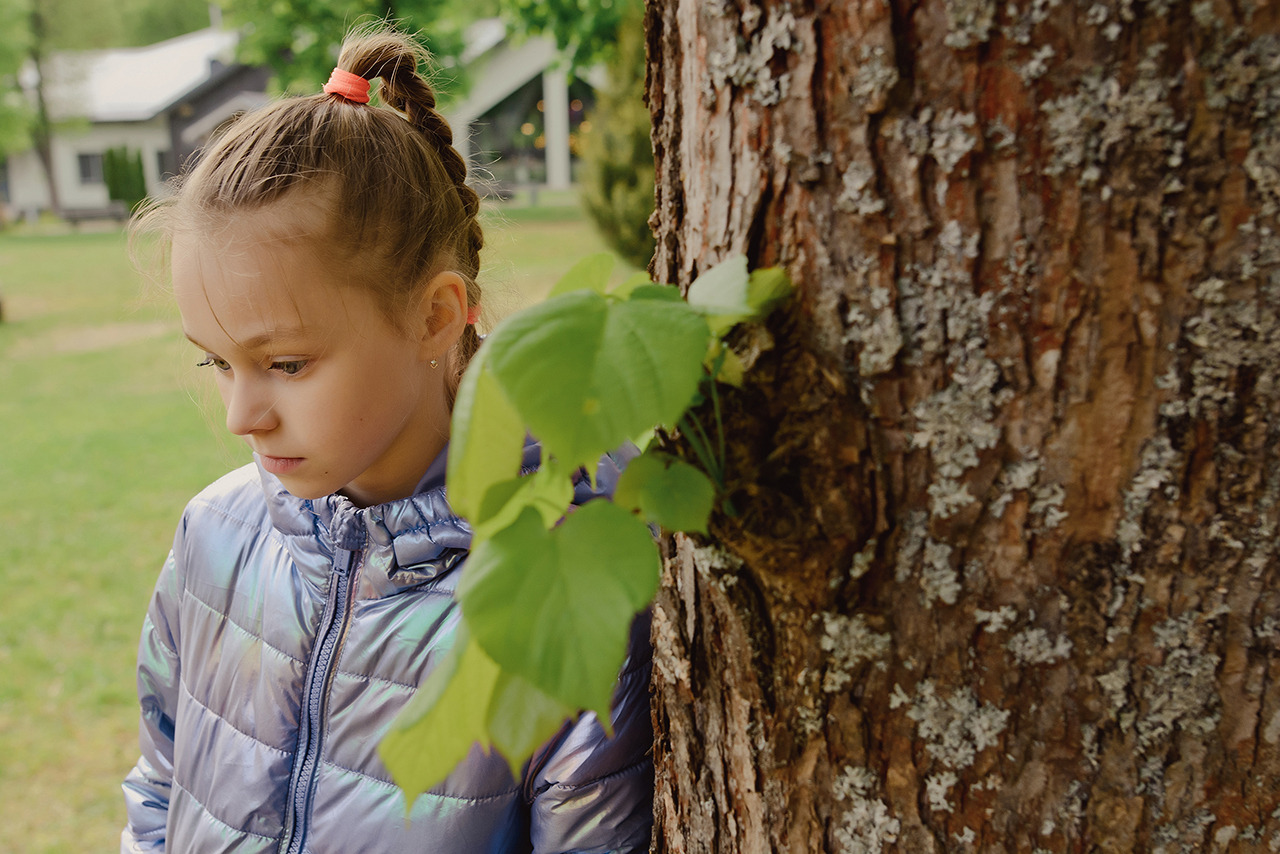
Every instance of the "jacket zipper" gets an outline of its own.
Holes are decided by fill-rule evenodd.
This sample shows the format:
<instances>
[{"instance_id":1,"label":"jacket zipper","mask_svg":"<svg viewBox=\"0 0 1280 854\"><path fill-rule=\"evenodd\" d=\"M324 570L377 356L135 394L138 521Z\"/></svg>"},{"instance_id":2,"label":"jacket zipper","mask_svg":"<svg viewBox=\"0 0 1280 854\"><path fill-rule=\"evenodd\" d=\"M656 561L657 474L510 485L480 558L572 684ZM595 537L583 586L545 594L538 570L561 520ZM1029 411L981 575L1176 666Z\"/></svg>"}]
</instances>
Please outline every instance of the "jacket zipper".
<instances>
[{"instance_id":1,"label":"jacket zipper","mask_svg":"<svg viewBox=\"0 0 1280 854\"><path fill-rule=\"evenodd\" d=\"M306 825L321 753L323 731L322 724L337 651L347 623L351 577L357 558L357 552L340 548L335 551L334 565L336 577L321 620L317 641L309 666L299 724L298 745L288 791L288 803L284 833L278 850L283 854L301 854L305 841Z\"/></svg>"}]
</instances>

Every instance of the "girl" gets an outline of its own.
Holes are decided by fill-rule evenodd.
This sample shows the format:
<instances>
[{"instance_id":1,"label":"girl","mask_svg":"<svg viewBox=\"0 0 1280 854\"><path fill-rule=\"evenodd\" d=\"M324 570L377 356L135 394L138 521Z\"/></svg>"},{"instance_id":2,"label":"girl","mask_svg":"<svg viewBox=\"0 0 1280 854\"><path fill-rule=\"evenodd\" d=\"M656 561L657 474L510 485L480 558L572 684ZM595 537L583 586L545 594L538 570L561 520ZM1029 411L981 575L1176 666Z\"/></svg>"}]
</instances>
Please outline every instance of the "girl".
<instances>
[{"instance_id":1,"label":"girl","mask_svg":"<svg viewBox=\"0 0 1280 854\"><path fill-rule=\"evenodd\" d=\"M325 94L279 101L241 119L207 151L173 197L139 221L169 241L173 286L185 333L214 373L231 429L253 448L255 462L217 481L188 504L145 621L138 666L142 757L124 784L128 813L122 852L463 852L648 850L652 787L646 629L637 624L634 650L617 688L610 739L590 713L564 728L513 780L505 759L475 749L446 781L408 806L377 756L377 744L398 712L452 645L458 618L453 594L469 546L470 530L448 507L443 478L451 406L459 375L477 347L479 203L430 88L417 69L425 57L410 39L385 28L348 38ZM379 78L385 109L368 104L369 81Z\"/></svg>"}]
</instances>

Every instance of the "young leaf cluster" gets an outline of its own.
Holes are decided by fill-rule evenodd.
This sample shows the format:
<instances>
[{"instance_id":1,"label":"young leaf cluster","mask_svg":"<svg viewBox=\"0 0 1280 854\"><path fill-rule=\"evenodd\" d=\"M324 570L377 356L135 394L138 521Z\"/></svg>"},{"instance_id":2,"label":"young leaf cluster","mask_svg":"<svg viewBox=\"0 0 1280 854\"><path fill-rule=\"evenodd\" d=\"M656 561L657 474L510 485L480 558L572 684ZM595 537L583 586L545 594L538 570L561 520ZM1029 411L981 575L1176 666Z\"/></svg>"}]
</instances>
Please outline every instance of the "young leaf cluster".
<instances>
[{"instance_id":1,"label":"young leaf cluster","mask_svg":"<svg viewBox=\"0 0 1280 854\"><path fill-rule=\"evenodd\" d=\"M490 334L465 373L454 408L447 478L451 505L473 528L472 550L458 588L461 621L453 650L425 683L379 747L385 763L410 800L442 780L477 744L505 755L517 777L520 765L573 715L590 710L608 728L612 689L626 655L630 623L656 593L661 565L651 526L684 531L705 531L717 488L704 472L681 460L648 449L631 461L611 494L576 505L574 483L591 478L601 457L630 445L641 445L654 428L689 424L686 413L706 383L714 400L715 374L727 362L723 336L736 322L760 317L791 291L784 273L773 269L748 274L745 257L732 258L695 281L685 302L675 288L652 284L641 274L609 291L612 256L599 254L576 264L543 303L509 317ZM723 433L718 443L703 442L704 465L722 480ZM541 461L535 472L521 471L530 436L540 443Z\"/></svg>"}]
</instances>

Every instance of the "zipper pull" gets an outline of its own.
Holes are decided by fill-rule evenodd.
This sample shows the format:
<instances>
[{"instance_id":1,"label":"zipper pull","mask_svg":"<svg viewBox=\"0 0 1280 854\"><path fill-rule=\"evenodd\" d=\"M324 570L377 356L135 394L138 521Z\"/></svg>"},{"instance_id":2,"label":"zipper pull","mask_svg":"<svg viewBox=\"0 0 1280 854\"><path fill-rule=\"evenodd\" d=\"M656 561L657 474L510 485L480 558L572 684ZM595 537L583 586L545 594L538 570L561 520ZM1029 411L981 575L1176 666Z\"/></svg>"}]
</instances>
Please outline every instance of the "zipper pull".
<instances>
[{"instance_id":1,"label":"zipper pull","mask_svg":"<svg viewBox=\"0 0 1280 854\"><path fill-rule=\"evenodd\" d=\"M336 572L343 577L349 576L356 562L356 551L339 548L335 556L334 567Z\"/></svg>"}]
</instances>

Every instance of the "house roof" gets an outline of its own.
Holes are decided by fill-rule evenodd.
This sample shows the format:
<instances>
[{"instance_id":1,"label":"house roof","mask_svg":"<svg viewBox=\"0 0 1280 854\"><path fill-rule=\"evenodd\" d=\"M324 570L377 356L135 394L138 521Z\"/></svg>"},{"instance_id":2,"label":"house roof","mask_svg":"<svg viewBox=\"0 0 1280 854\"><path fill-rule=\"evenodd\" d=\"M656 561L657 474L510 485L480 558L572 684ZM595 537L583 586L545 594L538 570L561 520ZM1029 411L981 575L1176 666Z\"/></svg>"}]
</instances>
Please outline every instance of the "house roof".
<instances>
[{"instance_id":1,"label":"house roof","mask_svg":"<svg viewBox=\"0 0 1280 854\"><path fill-rule=\"evenodd\" d=\"M460 59L465 64L470 62L501 44L507 37L508 33L507 26L501 17L479 19L466 27L464 34L464 49Z\"/></svg>"},{"instance_id":2,"label":"house roof","mask_svg":"<svg viewBox=\"0 0 1280 854\"><path fill-rule=\"evenodd\" d=\"M53 120L87 120L94 123L146 121L172 108L175 104L224 78L234 67L238 32L217 28L207 28L148 46L90 51L68 51L53 54L46 63L46 97ZM470 117L480 114L553 62L558 55L552 40L545 36L510 42L507 27L500 18L478 20L467 28L462 62L471 63L486 55L501 55L492 71L500 77L512 77L497 89L478 80L458 110ZM30 90L32 68L24 72L24 82Z\"/></svg>"},{"instance_id":3,"label":"house roof","mask_svg":"<svg viewBox=\"0 0 1280 854\"><path fill-rule=\"evenodd\" d=\"M215 71L215 63L231 64L238 35L231 31L209 28L143 47L56 54L50 58L46 74L49 82L46 93L52 117L56 119L87 119L94 122L122 122L147 120L160 113L191 90L206 82Z\"/></svg>"}]
</instances>

